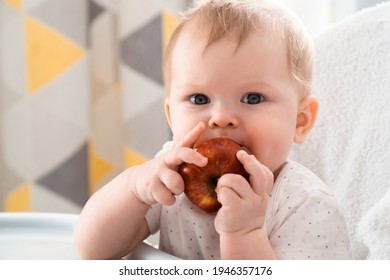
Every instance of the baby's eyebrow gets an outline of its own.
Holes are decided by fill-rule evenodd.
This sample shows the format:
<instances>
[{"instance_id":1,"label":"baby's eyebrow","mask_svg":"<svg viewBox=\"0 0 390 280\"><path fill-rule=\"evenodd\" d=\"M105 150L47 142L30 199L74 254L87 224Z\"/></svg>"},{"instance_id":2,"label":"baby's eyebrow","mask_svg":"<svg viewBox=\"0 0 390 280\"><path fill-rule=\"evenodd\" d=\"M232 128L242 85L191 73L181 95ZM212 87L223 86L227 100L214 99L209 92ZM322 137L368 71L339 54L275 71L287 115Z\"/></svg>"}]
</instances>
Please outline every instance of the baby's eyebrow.
<instances>
[{"instance_id":1,"label":"baby's eyebrow","mask_svg":"<svg viewBox=\"0 0 390 280\"><path fill-rule=\"evenodd\" d=\"M175 90L188 92L197 93L203 93L207 92L208 87L205 84L188 82L189 83L176 84L178 85L173 84L172 83L171 88L174 88Z\"/></svg>"}]
</instances>

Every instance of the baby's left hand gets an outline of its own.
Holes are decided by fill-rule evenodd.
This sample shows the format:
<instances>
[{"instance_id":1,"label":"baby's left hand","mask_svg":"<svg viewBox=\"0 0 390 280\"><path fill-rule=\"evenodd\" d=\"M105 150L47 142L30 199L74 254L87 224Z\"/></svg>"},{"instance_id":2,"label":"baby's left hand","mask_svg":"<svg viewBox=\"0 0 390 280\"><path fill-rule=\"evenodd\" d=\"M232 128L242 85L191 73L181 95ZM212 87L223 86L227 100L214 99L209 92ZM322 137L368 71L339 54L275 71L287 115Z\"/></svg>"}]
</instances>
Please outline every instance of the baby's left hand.
<instances>
[{"instance_id":1,"label":"baby's left hand","mask_svg":"<svg viewBox=\"0 0 390 280\"><path fill-rule=\"evenodd\" d=\"M216 189L218 200L222 205L217 214L215 221L216 230L219 234L240 233L244 235L252 230L259 229L264 225L266 212L269 195L272 189L274 181L274 177L272 172L258 161L253 155L249 155L244 151L238 151L237 156L238 160L242 163L245 169L250 175L249 183L245 178L240 175L234 174L225 174L220 178Z\"/></svg>"}]
</instances>

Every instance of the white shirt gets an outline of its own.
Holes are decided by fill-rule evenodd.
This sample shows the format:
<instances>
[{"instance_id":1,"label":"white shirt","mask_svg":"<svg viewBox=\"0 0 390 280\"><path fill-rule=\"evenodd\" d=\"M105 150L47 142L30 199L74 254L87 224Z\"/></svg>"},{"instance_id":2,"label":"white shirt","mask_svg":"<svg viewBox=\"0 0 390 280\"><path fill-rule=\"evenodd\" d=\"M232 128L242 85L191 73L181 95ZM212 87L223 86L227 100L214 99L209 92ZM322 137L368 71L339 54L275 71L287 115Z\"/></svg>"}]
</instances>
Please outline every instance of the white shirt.
<instances>
[{"instance_id":1,"label":"white shirt","mask_svg":"<svg viewBox=\"0 0 390 280\"><path fill-rule=\"evenodd\" d=\"M336 200L324 183L308 169L293 161L287 161L276 180L268 203L265 226L271 245L280 259L348 259L349 239L346 223ZM214 221L216 214L209 214L200 209L187 199L184 193L177 196L175 204L171 206L163 206L156 204L151 207L146 216L150 231L154 233L160 230L160 249L183 259L220 259L219 236L214 227Z\"/></svg>"}]
</instances>

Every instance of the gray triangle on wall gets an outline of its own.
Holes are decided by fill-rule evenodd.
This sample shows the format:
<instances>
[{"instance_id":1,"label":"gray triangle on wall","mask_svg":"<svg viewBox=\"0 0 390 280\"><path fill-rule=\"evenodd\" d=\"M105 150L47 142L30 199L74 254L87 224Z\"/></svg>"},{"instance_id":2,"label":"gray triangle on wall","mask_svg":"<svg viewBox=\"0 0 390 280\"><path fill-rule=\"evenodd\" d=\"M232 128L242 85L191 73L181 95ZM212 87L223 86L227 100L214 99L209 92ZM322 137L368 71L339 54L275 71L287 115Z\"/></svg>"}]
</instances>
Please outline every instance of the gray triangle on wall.
<instances>
[{"instance_id":1,"label":"gray triangle on wall","mask_svg":"<svg viewBox=\"0 0 390 280\"><path fill-rule=\"evenodd\" d=\"M88 165L88 147L86 142L65 161L49 173L36 181L43 187L51 190L51 191L63 196L81 206L85 204L88 199L89 182L88 180L89 176Z\"/></svg>"},{"instance_id":2,"label":"gray triangle on wall","mask_svg":"<svg viewBox=\"0 0 390 280\"><path fill-rule=\"evenodd\" d=\"M96 2L92 0L88 0L88 24L92 24L90 23L93 22L95 18L99 16L105 9L97 3Z\"/></svg>"},{"instance_id":3,"label":"gray triangle on wall","mask_svg":"<svg viewBox=\"0 0 390 280\"><path fill-rule=\"evenodd\" d=\"M131 33L122 40L121 45L121 53L124 64L130 67L146 76L157 83L163 86L162 69L162 54L163 50L162 39L162 19L161 14L159 14L137 30Z\"/></svg>"}]
</instances>

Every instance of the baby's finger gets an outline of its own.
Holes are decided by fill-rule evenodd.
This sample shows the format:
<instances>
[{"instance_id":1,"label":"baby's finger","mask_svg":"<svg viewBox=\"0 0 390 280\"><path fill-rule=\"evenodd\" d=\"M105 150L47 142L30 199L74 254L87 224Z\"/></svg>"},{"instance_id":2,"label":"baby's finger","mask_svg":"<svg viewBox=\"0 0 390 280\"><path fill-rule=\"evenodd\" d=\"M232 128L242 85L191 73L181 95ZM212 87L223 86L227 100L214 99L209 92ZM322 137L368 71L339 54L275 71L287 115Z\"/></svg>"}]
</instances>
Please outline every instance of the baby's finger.
<instances>
[{"instance_id":1,"label":"baby's finger","mask_svg":"<svg viewBox=\"0 0 390 280\"><path fill-rule=\"evenodd\" d=\"M265 192L265 193L270 194L272 189L274 178L273 174L267 167L263 165L256 159L254 155L249 155L246 151L241 150L237 152L237 156L238 160L242 163L245 169L250 175L250 183L253 189L257 194L261 194Z\"/></svg>"},{"instance_id":2,"label":"baby's finger","mask_svg":"<svg viewBox=\"0 0 390 280\"><path fill-rule=\"evenodd\" d=\"M173 195L178 195L184 192L184 182L181 176L176 172L170 169L166 169L160 176L160 180Z\"/></svg>"},{"instance_id":3,"label":"baby's finger","mask_svg":"<svg viewBox=\"0 0 390 280\"><path fill-rule=\"evenodd\" d=\"M157 187L156 187L152 189L152 195L156 202L161 204L164 205L172 205L174 204L176 200L173 194L164 186L159 185L161 186Z\"/></svg>"},{"instance_id":4,"label":"baby's finger","mask_svg":"<svg viewBox=\"0 0 390 280\"><path fill-rule=\"evenodd\" d=\"M178 143L177 143L176 147L187 147L192 148L201 135L205 130L205 126L203 122L200 122L184 136L182 140Z\"/></svg>"},{"instance_id":5,"label":"baby's finger","mask_svg":"<svg viewBox=\"0 0 390 280\"><path fill-rule=\"evenodd\" d=\"M237 194L235 190L230 187L226 186L223 186L219 188L217 192L217 200L224 206L233 206L238 204L241 199L239 195Z\"/></svg>"},{"instance_id":6,"label":"baby's finger","mask_svg":"<svg viewBox=\"0 0 390 280\"><path fill-rule=\"evenodd\" d=\"M247 198L252 196L253 195L253 191L249 183L243 176L236 174L229 173L224 175L219 178L218 183L216 189L217 195L219 193L219 189L226 187L232 189L236 194L239 198Z\"/></svg>"},{"instance_id":7,"label":"baby's finger","mask_svg":"<svg viewBox=\"0 0 390 280\"><path fill-rule=\"evenodd\" d=\"M204 167L207 163L208 159L196 151L190 148L181 147L179 148L174 149L163 156L166 164L172 169L176 169L176 167L185 162L194 164L200 167Z\"/></svg>"}]
</instances>

